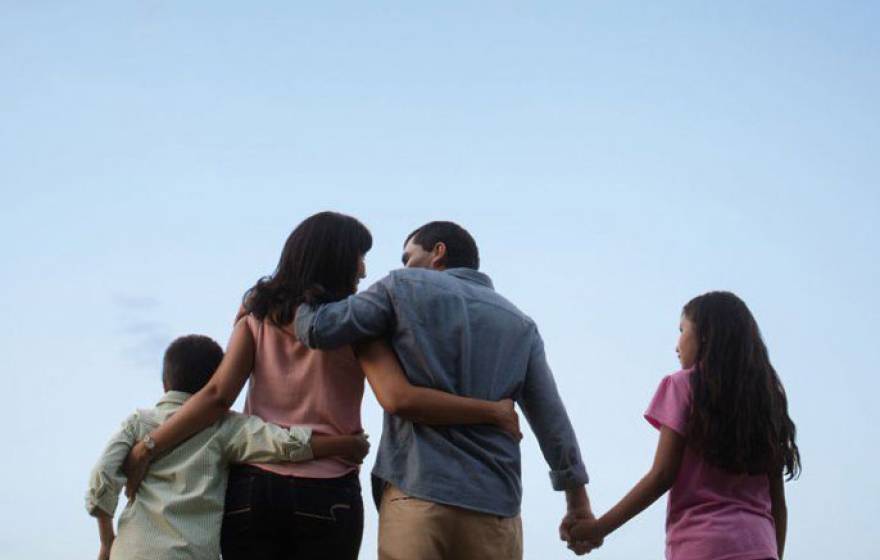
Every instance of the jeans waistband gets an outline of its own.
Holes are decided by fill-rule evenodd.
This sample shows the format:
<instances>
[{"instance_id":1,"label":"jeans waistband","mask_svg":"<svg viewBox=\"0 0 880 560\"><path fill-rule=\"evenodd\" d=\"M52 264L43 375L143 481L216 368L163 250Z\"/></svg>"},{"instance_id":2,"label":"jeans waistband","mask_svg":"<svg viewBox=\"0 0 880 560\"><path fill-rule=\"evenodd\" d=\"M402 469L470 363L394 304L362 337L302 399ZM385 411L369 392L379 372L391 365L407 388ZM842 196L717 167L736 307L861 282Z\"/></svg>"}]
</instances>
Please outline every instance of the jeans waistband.
<instances>
[{"instance_id":1,"label":"jeans waistband","mask_svg":"<svg viewBox=\"0 0 880 560\"><path fill-rule=\"evenodd\" d=\"M358 487L360 486L358 470L339 477L333 478L310 478L284 475L264 470L254 466L253 465L234 465L230 471L231 476L235 476L250 475L271 478L276 483L282 483L292 487L317 487L315 486L346 488L354 486Z\"/></svg>"}]
</instances>

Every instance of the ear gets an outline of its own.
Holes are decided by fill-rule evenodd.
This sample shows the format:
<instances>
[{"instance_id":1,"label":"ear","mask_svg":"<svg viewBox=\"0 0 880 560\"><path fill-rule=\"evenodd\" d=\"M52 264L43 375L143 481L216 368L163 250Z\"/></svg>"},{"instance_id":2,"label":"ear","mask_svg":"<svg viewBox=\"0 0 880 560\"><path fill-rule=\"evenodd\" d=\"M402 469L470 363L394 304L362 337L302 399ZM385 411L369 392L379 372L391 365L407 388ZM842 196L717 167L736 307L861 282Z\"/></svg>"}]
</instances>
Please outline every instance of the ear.
<instances>
[{"instance_id":1,"label":"ear","mask_svg":"<svg viewBox=\"0 0 880 560\"><path fill-rule=\"evenodd\" d=\"M431 259L430 263L432 268L438 270L445 270L445 260L447 248L444 242L437 242L434 246L431 252Z\"/></svg>"}]
</instances>

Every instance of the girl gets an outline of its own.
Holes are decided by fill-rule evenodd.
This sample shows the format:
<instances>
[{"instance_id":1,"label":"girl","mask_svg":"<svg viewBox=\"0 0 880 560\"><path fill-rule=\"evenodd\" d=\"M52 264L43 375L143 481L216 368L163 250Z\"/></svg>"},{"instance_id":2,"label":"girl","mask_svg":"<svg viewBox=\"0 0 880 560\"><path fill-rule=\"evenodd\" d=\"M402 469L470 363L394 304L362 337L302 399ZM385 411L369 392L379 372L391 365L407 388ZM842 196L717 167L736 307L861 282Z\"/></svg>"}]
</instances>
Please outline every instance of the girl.
<instances>
[{"instance_id":1,"label":"girl","mask_svg":"<svg viewBox=\"0 0 880 560\"><path fill-rule=\"evenodd\" d=\"M756 321L743 301L730 292L711 292L694 298L683 308L677 351L683 370L663 378L644 418L661 432L653 464L650 470L618 504L597 520L585 520L572 529L569 546L580 554L601 543L604 537L631 519L671 489L668 504L666 557L671 560L747 560L782 559L786 532L786 509L782 476L792 479L800 473L800 456L795 440L795 426L788 414L785 391L770 361Z\"/></svg>"}]
</instances>

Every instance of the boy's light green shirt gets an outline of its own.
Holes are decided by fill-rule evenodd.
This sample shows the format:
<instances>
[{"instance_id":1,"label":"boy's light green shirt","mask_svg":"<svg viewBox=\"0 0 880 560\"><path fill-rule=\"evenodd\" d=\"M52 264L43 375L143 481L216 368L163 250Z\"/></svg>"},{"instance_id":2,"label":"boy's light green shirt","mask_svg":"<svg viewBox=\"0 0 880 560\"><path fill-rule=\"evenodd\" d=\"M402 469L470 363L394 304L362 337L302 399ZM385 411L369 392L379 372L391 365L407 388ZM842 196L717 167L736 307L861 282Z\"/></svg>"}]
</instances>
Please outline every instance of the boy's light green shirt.
<instances>
[{"instance_id":1,"label":"boy's light green shirt","mask_svg":"<svg viewBox=\"0 0 880 560\"><path fill-rule=\"evenodd\" d=\"M219 421L195 435L152 463L134 501L128 503L119 517L118 533L111 551L111 559L125 560L190 559L217 559L220 553L219 539L229 467L230 463L300 461L312 459L310 428L292 427L288 430L265 422L256 417L230 412ZM169 390L154 409L137 411L124 422L120 431L112 438L91 474L85 507L93 516L99 509L112 516L125 481L121 466L131 447L176 411L191 394Z\"/></svg>"}]
</instances>

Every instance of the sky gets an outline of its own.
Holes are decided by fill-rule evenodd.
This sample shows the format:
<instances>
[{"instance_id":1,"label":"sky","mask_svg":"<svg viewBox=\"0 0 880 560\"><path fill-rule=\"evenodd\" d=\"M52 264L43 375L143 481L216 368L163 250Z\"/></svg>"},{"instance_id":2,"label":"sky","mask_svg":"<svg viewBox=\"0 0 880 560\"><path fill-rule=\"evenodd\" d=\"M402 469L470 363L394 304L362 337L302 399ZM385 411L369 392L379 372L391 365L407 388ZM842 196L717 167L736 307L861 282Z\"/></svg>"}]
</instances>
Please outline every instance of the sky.
<instances>
[{"instance_id":1,"label":"sky","mask_svg":"<svg viewBox=\"0 0 880 560\"><path fill-rule=\"evenodd\" d=\"M755 314L789 397L804 466L801 478L788 484L789 527L787 557L873 559L880 553L872 522L880 516L878 462L878 256L880 108L880 6L870 2L455 2L0 2L0 232L3 260L0 337L6 404L0 411L6 460L0 463L0 549L6 558L89 558L98 548L97 530L82 506L88 475L105 442L130 412L159 400L161 355L173 337L200 332L225 343L243 291L274 269L284 239L298 222L326 208L358 216L375 235L363 288L398 266L405 234L432 219L454 219L473 233L496 289L536 320L585 458L595 513L609 509L649 468L658 435L641 417L661 377L678 369L674 349L681 305L706 290L729 289L742 296ZM533 434L527 430L523 445L525 558L572 558L556 535L565 500L553 491ZM609 537L592 556L603 559L660 558L663 554L665 499ZM365 492L367 517L361 558L375 558L377 515ZM381 411L368 390L363 409L364 424L378 441Z\"/></svg>"}]
</instances>

